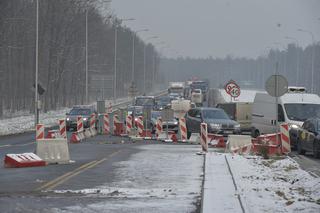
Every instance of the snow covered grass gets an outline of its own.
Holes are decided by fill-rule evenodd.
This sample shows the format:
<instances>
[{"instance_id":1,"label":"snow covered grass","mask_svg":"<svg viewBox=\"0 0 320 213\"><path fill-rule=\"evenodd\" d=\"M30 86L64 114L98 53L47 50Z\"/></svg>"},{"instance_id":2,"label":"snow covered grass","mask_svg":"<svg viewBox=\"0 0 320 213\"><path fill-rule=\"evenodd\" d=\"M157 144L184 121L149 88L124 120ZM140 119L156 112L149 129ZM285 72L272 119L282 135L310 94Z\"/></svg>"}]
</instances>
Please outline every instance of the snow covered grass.
<instances>
[{"instance_id":1,"label":"snow covered grass","mask_svg":"<svg viewBox=\"0 0 320 213\"><path fill-rule=\"evenodd\" d=\"M194 212L196 209L195 203L197 202L197 198L201 196L201 192L203 161L203 157L195 155L199 148L195 146L150 145L140 147L142 151L130 157L129 161L122 161L113 165L117 168L115 177L113 178L114 182L105 184L93 189L55 191L55 193L80 193L89 196L94 196L105 197L107 201L94 203L79 207L76 206L64 208L68 212L164 212ZM64 212L61 209L56 212Z\"/></svg>"},{"instance_id":2,"label":"snow covered grass","mask_svg":"<svg viewBox=\"0 0 320 213\"><path fill-rule=\"evenodd\" d=\"M320 178L316 178L300 168L299 166L294 160L287 158L280 160L265 160L259 157L254 157L248 159L242 156L234 155L236 156L226 155L235 178L238 189L247 212L320 212Z\"/></svg>"},{"instance_id":3,"label":"snow covered grass","mask_svg":"<svg viewBox=\"0 0 320 213\"><path fill-rule=\"evenodd\" d=\"M0 135L7 135L21 133L29 131L34 129L34 115L30 114L26 114L18 117L2 119L0 121ZM40 119L39 117L40 122L46 126L51 126L58 125L58 119L65 118L65 114L69 109L68 108L64 108L56 111L50 111L46 113L40 113Z\"/></svg>"}]
</instances>

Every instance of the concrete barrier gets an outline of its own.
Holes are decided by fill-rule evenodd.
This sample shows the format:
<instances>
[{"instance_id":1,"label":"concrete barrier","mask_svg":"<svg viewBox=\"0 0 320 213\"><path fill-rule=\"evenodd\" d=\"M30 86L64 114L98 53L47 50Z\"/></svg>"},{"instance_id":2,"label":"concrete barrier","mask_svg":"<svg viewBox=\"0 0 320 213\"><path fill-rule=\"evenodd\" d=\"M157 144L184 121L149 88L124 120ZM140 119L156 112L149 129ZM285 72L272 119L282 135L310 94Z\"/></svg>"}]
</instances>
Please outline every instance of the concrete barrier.
<instances>
[{"instance_id":1,"label":"concrete barrier","mask_svg":"<svg viewBox=\"0 0 320 213\"><path fill-rule=\"evenodd\" d=\"M48 163L56 163L61 164L70 162L70 158L67 140L63 138L58 138L60 139L48 139L38 140L37 143L36 150L36 154L42 159Z\"/></svg>"}]
</instances>

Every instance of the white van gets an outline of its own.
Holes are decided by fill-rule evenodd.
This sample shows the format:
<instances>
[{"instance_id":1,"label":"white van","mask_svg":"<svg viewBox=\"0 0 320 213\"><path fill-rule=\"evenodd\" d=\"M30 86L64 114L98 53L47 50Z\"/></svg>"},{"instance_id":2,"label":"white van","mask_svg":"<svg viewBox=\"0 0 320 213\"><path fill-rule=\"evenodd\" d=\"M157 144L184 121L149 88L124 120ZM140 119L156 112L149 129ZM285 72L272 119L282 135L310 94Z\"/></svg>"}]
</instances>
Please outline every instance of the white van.
<instances>
[{"instance_id":1,"label":"white van","mask_svg":"<svg viewBox=\"0 0 320 213\"><path fill-rule=\"evenodd\" d=\"M301 127L304 121L312 117L320 117L320 99L319 95L306 93L304 89L299 88L295 90L294 87L289 87L289 92L278 98L278 122L281 123L285 122L289 124L290 130L290 138L294 146L297 138L297 128ZM269 95L265 92L261 93L257 93L255 97L252 109L252 136L255 137L261 134L276 133L276 98Z\"/></svg>"}]
</instances>

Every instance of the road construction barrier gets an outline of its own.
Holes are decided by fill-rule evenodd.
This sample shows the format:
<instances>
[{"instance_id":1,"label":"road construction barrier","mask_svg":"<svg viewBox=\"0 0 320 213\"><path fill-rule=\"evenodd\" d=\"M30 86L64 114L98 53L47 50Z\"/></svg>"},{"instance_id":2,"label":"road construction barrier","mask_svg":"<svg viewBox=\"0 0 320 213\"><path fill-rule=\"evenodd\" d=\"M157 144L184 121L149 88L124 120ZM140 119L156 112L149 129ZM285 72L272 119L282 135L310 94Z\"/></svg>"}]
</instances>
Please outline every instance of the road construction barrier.
<instances>
[{"instance_id":1,"label":"road construction barrier","mask_svg":"<svg viewBox=\"0 0 320 213\"><path fill-rule=\"evenodd\" d=\"M200 144L200 134L198 133L191 133L191 135L188 141L189 143L194 144Z\"/></svg>"},{"instance_id":2,"label":"road construction barrier","mask_svg":"<svg viewBox=\"0 0 320 213\"><path fill-rule=\"evenodd\" d=\"M37 143L36 150L36 154L42 159L48 163L69 163L70 161L69 151L68 146L67 140L63 138L59 138L55 139L43 139L38 141Z\"/></svg>"},{"instance_id":3,"label":"road construction barrier","mask_svg":"<svg viewBox=\"0 0 320 213\"><path fill-rule=\"evenodd\" d=\"M65 119L60 119L59 122L59 130L61 137L66 139L67 138L66 123Z\"/></svg>"},{"instance_id":4,"label":"road construction barrier","mask_svg":"<svg viewBox=\"0 0 320 213\"><path fill-rule=\"evenodd\" d=\"M248 149L243 147L251 146L250 147L250 149L252 144L252 140L251 136L245 135L229 135L228 138L226 146L226 151L228 151L234 153L243 153L243 148L246 150Z\"/></svg>"},{"instance_id":5,"label":"road construction barrier","mask_svg":"<svg viewBox=\"0 0 320 213\"><path fill-rule=\"evenodd\" d=\"M182 142L186 142L187 140L187 134L186 119L184 118L180 118L179 121L179 127L180 135L180 139Z\"/></svg>"},{"instance_id":6,"label":"road construction barrier","mask_svg":"<svg viewBox=\"0 0 320 213\"><path fill-rule=\"evenodd\" d=\"M36 127L36 141L43 139L44 139L44 125L42 124L37 124Z\"/></svg>"},{"instance_id":7,"label":"road construction barrier","mask_svg":"<svg viewBox=\"0 0 320 213\"><path fill-rule=\"evenodd\" d=\"M46 162L40 158L40 157L33 153L23 153L21 154L6 154L5 156L4 163L4 167L9 168L14 168L29 167L46 166Z\"/></svg>"},{"instance_id":8,"label":"road construction barrier","mask_svg":"<svg viewBox=\"0 0 320 213\"><path fill-rule=\"evenodd\" d=\"M48 139L57 138L61 138L60 131L58 130L48 130L48 132L46 138Z\"/></svg>"},{"instance_id":9,"label":"road construction barrier","mask_svg":"<svg viewBox=\"0 0 320 213\"><path fill-rule=\"evenodd\" d=\"M126 132L129 136L131 134L132 130L133 119L132 115L128 115L126 118Z\"/></svg>"},{"instance_id":10,"label":"road construction barrier","mask_svg":"<svg viewBox=\"0 0 320 213\"><path fill-rule=\"evenodd\" d=\"M96 126L96 114L92 113L90 117L90 126L89 130L91 134L92 137L97 135Z\"/></svg>"},{"instance_id":11,"label":"road construction barrier","mask_svg":"<svg viewBox=\"0 0 320 213\"><path fill-rule=\"evenodd\" d=\"M83 124L83 120L82 116L78 116L77 119L77 132L83 132L84 131Z\"/></svg>"},{"instance_id":12,"label":"road construction barrier","mask_svg":"<svg viewBox=\"0 0 320 213\"><path fill-rule=\"evenodd\" d=\"M156 127L156 138L159 140L163 139L163 127L162 118L160 117L157 118Z\"/></svg>"},{"instance_id":13,"label":"road construction barrier","mask_svg":"<svg viewBox=\"0 0 320 213\"><path fill-rule=\"evenodd\" d=\"M78 134L78 132L73 132L70 139L70 143L79 143L81 140Z\"/></svg>"},{"instance_id":14,"label":"road construction barrier","mask_svg":"<svg viewBox=\"0 0 320 213\"><path fill-rule=\"evenodd\" d=\"M110 134L110 123L109 114L105 113L103 117L104 117L103 121L104 120L103 124L104 122L104 134Z\"/></svg>"},{"instance_id":15,"label":"road construction barrier","mask_svg":"<svg viewBox=\"0 0 320 213\"><path fill-rule=\"evenodd\" d=\"M178 142L178 138L175 132L173 131L168 131L168 135L169 139L173 142Z\"/></svg>"},{"instance_id":16,"label":"road construction barrier","mask_svg":"<svg viewBox=\"0 0 320 213\"><path fill-rule=\"evenodd\" d=\"M207 124L205 123L201 123L201 131L200 142L202 147L202 151L205 152L209 151L208 150L208 139Z\"/></svg>"},{"instance_id":17,"label":"road construction barrier","mask_svg":"<svg viewBox=\"0 0 320 213\"><path fill-rule=\"evenodd\" d=\"M209 141L208 144L214 147L219 148L225 148L226 146L224 141L224 137L223 135L215 134L208 133L208 137Z\"/></svg>"},{"instance_id":18,"label":"road construction barrier","mask_svg":"<svg viewBox=\"0 0 320 213\"><path fill-rule=\"evenodd\" d=\"M139 137L144 137L143 130L144 132L144 129L143 116L138 116L137 122L138 134Z\"/></svg>"},{"instance_id":19,"label":"road construction barrier","mask_svg":"<svg viewBox=\"0 0 320 213\"><path fill-rule=\"evenodd\" d=\"M113 131L115 136L122 136L124 133L124 125L121 121L120 123L119 116L118 114L114 114L113 119Z\"/></svg>"},{"instance_id":20,"label":"road construction barrier","mask_svg":"<svg viewBox=\"0 0 320 213\"><path fill-rule=\"evenodd\" d=\"M289 125L286 123L280 125L281 141L281 146L283 155L284 154L289 154L291 151L290 139L289 132Z\"/></svg>"},{"instance_id":21,"label":"road construction barrier","mask_svg":"<svg viewBox=\"0 0 320 213\"><path fill-rule=\"evenodd\" d=\"M112 103L110 102L109 101L109 105L107 109L107 113L112 113L113 109L112 108Z\"/></svg>"}]
</instances>

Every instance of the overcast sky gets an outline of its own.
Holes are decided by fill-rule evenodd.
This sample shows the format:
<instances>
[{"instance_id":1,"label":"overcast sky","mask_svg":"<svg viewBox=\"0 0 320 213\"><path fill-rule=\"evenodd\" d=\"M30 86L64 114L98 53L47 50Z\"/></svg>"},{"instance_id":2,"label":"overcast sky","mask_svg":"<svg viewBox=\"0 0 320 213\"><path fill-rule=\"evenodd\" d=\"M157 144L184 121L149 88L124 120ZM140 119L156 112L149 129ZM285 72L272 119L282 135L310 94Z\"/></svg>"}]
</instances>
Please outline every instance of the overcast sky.
<instances>
[{"instance_id":1,"label":"overcast sky","mask_svg":"<svg viewBox=\"0 0 320 213\"><path fill-rule=\"evenodd\" d=\"M312 42L310 34L298 31L299 28L313 32L316 41L320 41L320 0L112 0L111 7L113 11L119 18L135 18L135 21L126 22L125 25L135 30L147 28L151 31L139 34L143 39L152 36L159 36L159 39L152 40L153 43L164 41L171 47L159 48L167 45L158 45L158 49L162 49L163 55L170 57L176 57L177 55L193 57L223 57L230 55L237 57L254 57L266 53L268 47L283 49L285 44L289 42L294 42L284 38L287 36L293 37L298 40L300 46L304 46ZM274 44L278 42L282 44Z\"/></svg>"}]
</instances>

